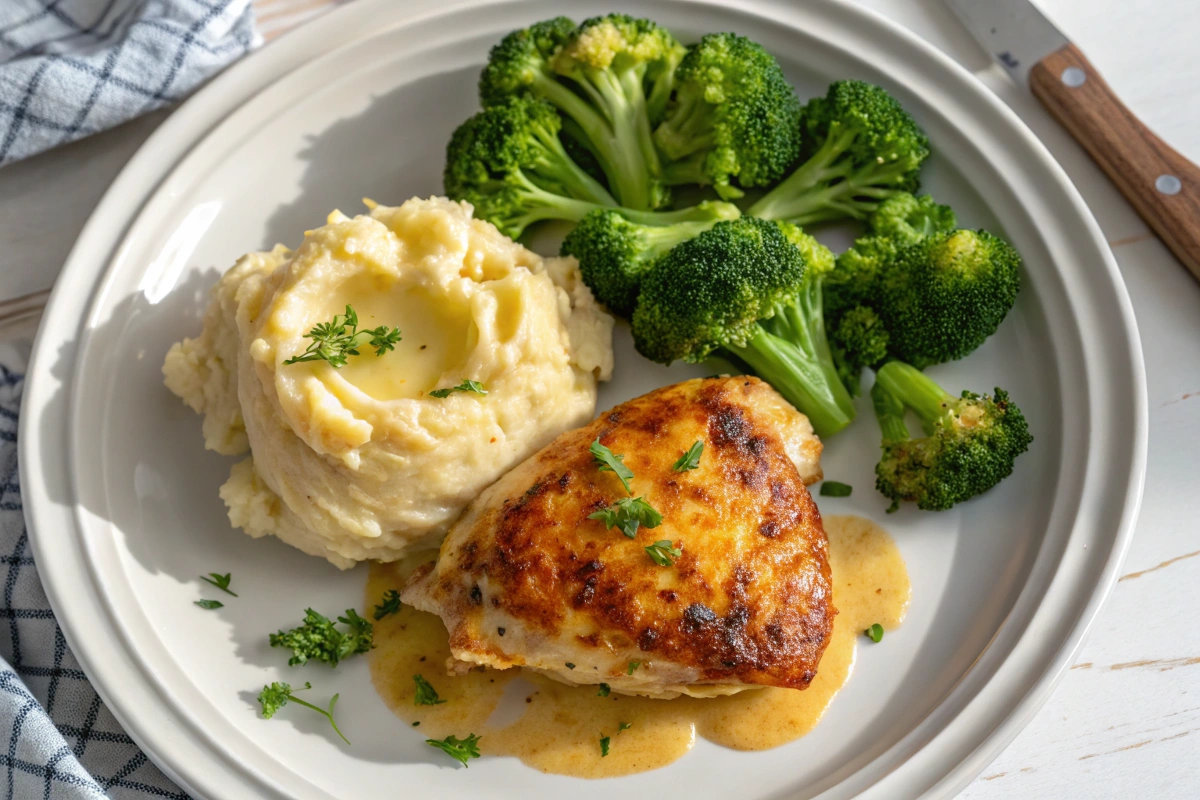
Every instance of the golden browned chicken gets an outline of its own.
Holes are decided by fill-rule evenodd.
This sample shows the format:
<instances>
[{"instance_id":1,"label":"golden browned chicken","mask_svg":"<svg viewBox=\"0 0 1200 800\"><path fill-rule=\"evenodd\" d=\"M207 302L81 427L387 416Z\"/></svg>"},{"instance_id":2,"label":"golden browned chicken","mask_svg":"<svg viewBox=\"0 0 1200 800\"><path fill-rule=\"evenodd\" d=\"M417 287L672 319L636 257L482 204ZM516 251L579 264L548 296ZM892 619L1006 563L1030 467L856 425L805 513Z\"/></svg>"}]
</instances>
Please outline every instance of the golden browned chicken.
<instances>
[{"instance_id":1,"label":"golden browned chicken","mask_svg":"<svg viewBox=\"0 0 1200 800\"><path fill-rule=\"evenodd\" d=\"M401 596L411 606L440 615L450 632L451 668L526 666L568 683L608 684L613 691L659 697L720 695L760 685L805 689L812 680L829 637L834 615L826 540L818 511L804 484L820 479L820 445L808 421L763 381L749 377L694 380L660 389L612 409L584 428L565 433L484 491L449 532L436 562L417 571ZM641 496L663 519L655 528L650 514L628 539L619 524L608 528L601 511L618 512L617 500ZM602 470L590 447L596 439L633 472L628 493L616 471ZM696 469L675 470L676 464L696 441L704 443Z\"/></svg>"}]
</instances>

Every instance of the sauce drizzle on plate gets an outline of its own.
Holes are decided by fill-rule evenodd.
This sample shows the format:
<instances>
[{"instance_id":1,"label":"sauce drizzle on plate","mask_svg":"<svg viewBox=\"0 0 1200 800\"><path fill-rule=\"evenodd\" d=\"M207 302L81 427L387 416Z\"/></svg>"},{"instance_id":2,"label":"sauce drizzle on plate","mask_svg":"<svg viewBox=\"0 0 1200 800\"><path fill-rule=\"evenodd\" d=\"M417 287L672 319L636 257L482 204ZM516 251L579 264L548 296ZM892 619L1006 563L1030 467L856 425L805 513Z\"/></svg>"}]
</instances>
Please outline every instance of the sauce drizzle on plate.
<instances>
[{"instance_id":1,"label":"sauce drizzle on plate","mask_svg":"<svg viewBox=\"0 0 1200 800\"><path fill-rule=\"evenodd\" d=\"M376 649L369 655L372 680L380 697L397 716L408 722L422 739L479 734L482 754L514 756L542 772L589 778L614 777L660 768L683 756L700 737L737 750L765 750L798 739L813 729L851 673L858 643L874 646L861 633L875 622L889 630L900 626L910 600L911 588L904 560L888 533L871 521L858 516L831 516L824 519L834 584L833 604L839 612L816 678L807 690L762 688L720 698L659 700L613 694L600 697L595 686L569 686L526 671L479 669L454 677L445 675L445 662L450 655L445 627L437 616L407 608L376 623ZM409 573L434 555L428 551L391 564L372 563L365 595L368 611L388 589L401 589ZM417 673L430 682L445 702L431 707L414 705ZM609 737L609 754L601 757L600 738Z\"/></svg>"}]
</instances>

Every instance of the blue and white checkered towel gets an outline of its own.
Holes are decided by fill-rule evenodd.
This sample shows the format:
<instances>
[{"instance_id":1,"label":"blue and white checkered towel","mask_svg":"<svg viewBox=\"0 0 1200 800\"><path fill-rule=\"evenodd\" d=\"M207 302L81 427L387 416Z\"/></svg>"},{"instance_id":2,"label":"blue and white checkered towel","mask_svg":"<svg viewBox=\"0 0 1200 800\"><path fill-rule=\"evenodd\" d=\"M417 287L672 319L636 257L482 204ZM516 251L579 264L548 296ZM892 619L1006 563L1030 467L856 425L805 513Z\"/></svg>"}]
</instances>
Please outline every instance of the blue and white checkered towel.
<instances>
[{"instance_id":1,"label":"blue and white checkered towel","mask_svg":"<svg viewBox=\"0 0 1200 800\"><path fill-rule=\"evenodd\" d=\"M256 44L250 0L0 0L0 166L107 128L178 100ZM0 800L75 800L187 798L139 749L104 705L66 645L38 577L25 531L18 479L16 435L25 354L18 345L0 344L0 578L3 582L0 620L7 620L7 633L0 628Z\"/></svg>"},{"instance_id":2,"label":"blue and white checkered towel","mask_svg":"<svg viewBox=\"0 0 1200 800\"><path fill-rule=\"evenodd\" d=\"M4 584L0 605L0 798L7 800L150 800L154 798L189 799L140 750L104 705L70 651L51 610L33 561L25 528L18 481L16 431L22 387L25 345L0 344L0 580Z\"/></svg>"},{"instance_id":3,"label":"blue and white checkered towel","mask_svg":"<svg viewBox=\"0 0 1200 800\"><path fill-rule=\"evenodd\" d=\"M0 0L0 165L106 129L182 98L207 78L246 52L255 42L251 0Z\"/></svg>"}]
</instances>

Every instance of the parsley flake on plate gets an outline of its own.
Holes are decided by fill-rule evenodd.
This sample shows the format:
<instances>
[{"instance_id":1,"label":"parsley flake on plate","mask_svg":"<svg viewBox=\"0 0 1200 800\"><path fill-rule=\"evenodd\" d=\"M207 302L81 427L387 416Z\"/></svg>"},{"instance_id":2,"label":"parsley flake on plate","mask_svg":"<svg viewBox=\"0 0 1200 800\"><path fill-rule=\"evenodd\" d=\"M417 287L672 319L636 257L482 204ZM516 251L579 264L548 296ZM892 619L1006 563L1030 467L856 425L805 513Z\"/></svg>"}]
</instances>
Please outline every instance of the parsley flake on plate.
<instances>
[{"instance_id":1,"label":"parsley flake on plate","mask_svg":"<svg viewBox=\"0 0 1200 800\"><path fill-rule=\"evenodd\" d=\"M414 705L426 705L430 706L444 703L447 701L440 699L437 691L420 674L412 676L416 686L416 692L414 698Z\"/></svg>"},{"instance_id":2,"label":"parsley flake on plate","mask_svg":"<svg viewBox=\"0 0 1200 800\"><path fill-rule=\"evenodd\" d=\"M333 715L339 694L334 694L330 701L328 711L295 696L296 691L311 689L311 684L306 682L302 689L293 690L289 684L284 682L275 682L264 686L257 698L262 707L262 715L264 719L269 719L290 701L315 711L327 718L335 732L349 745L350 743L338 727Z\"/></svg>"},{"instance_id":3,"label":"parsley flake on plate","mask_svg":"<svg viewBox=\"0 0 1200 800\"><path fill-rule=\"evenodd\" d=\"M430 739L425 740L427 744L440 749L452 758L458 761L467 767L469 759L481 757L478 745L481 737L470 733L466 739L459 739L453 735L447 736L444 740Z\"/></svg>"},{"instance_id":4,"label":"parsley flake on plate","mask_svg":"<svg viewBox=\"0 0 1200 800\"><path fill-rule=\"evenodd\" d=\"M214 572L204 576L200 576L201 579L232 596L237 597L238 595L229 588L231 581L231 573L227 573L223 575Z\"/></svg>"},{"instance_id":5,"label":"parsley flake on plate","mask_svg":"<svg viewBox=\"0 0 1200 800\"><path fill-rule=\"evenodd\" d=\"M385 592L382 599L382 602L374 607L374 618L377 622L386 616L398 613L401 606L400 596L397 590L392 589Z\"/></svg>"},{"instance_id":6,"label":"parsley flake on plate","mask_svg":"<svg viewBox=\"0 0 1200 800\"><path fill-rule=\"evenodd\" d=\"M851 495L852 491L852 486L836 481L826 480L821 483L820 496L839 497L847 497Z\"/></svg>"},{"instance_id":7,"label":"parsley flake on plate","mask_svg":"<svg viewBox=\"0 0 1200 800\"><path fill-rule=\"evenodd\" d=\"M270 634L269 640L270 646L291 649L293 654L287 663L292 666L307 664L310 659L324 662L333 667L351 655L368 652L373 646L373 625L352 609L346 609L346 616L339 616L337 621L348 627L348 631L342 631L328 618L309 608L302 625L287 631Z\"/></svg>"}]
</instances>

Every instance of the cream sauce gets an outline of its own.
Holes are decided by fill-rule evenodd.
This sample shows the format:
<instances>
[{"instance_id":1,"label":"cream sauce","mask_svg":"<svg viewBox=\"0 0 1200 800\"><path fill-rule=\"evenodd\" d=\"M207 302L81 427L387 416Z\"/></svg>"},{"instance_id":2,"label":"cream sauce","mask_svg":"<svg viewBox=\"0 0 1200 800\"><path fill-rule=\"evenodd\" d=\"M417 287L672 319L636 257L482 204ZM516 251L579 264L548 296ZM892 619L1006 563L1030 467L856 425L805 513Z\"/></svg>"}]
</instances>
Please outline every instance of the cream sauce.
<instances>
[{"instance_id":1,"label":"cream sauce","mask_svg":"<svg viewBox=\"0 0 1200 800\"><path fill-rule=\"evenodd\" d=\"M510 755L543 772L589 778L615 777L662 767L685 755L698 736L740 751L769 749L800 738L813 729L851 673L858 642L874 646L862 633L875 622L890 630L901 625L912 591L903 558L889 535L875 523L857 516L832 516L824 519L833 579L833 602L838 611L831 638L812 683L807 690L764 688L712 699L682 698L662 700L616 695L599 697L595 687L570 686L514 669L505 671L478 668L460 676L446 676L445 663L450 655L445 627L437 616L407 608L376 623L376 648L370 656L372 680L381 698L398 716L412 724L424 739L479 734L482 754ZM410 571L432 556L428 552L391 564L372 563L366 593L369 610L388 589L400 589ZM414 706L416 673L426 678L446 702L435 706ZM507 692L520 692L515 711L500 703ZM601 757L600 738L610 737L609 756Z\"/></svg>"}]
</instances>

